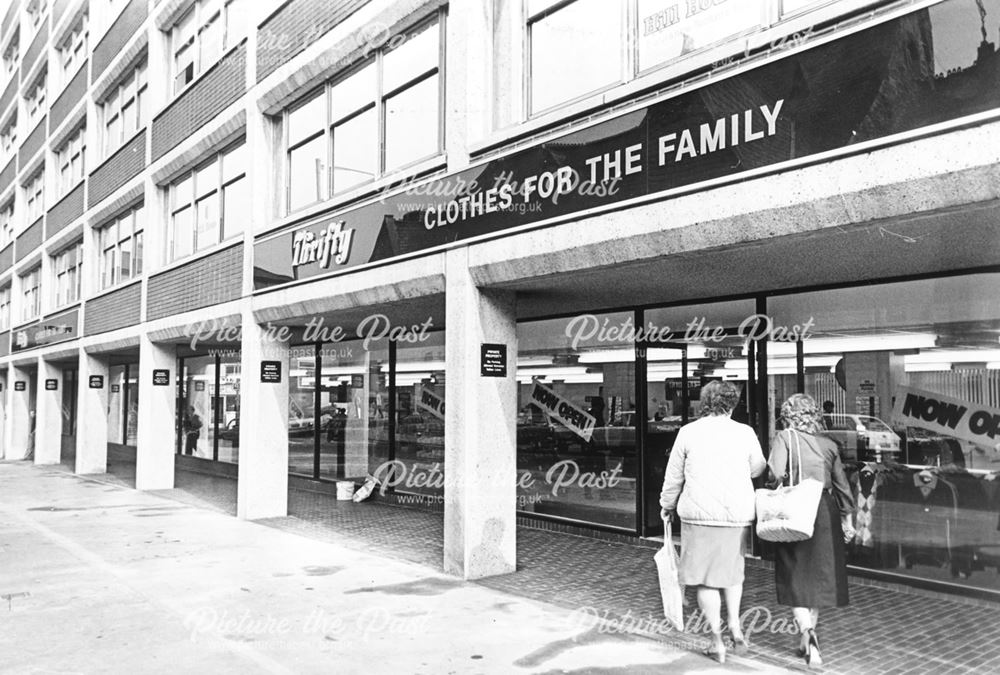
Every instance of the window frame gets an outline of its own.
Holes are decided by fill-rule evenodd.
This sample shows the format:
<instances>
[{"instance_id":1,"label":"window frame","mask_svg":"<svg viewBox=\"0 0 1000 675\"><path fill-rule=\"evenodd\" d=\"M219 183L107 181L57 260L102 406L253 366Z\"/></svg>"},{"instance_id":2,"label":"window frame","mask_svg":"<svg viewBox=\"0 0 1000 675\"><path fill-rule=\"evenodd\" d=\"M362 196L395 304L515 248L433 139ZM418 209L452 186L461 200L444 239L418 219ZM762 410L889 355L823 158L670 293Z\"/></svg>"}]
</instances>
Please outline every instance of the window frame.
<instances>
[{"instance_id":1,"label":"window frame","mask_svg":"<svg viewBox=\"0 0 1000 675\"><path fill-rule=\"evenodd\" d=\"M41 217L45 213L44 184L44 164L23 186L24 194L26 222L29 226Z\"/></svg>"},{"instance_id":2,"label":"window frame","mask_svg":"<svg viewBox=\"0 0 1000 675\"><path fill-rule=\"evenodd\" d=\"M84 12L58 47L58 58L64 86L69 83L75 72L74 68L78 69L85 59L89 40L89 26L88 15Z\"/></svg>"},{"instance_id":3,"label":"window frame","mask_svg":"<svg viewBox=\"0 0 1000 675\"><path fill-rule=\"evenodd\" d=\"M144 230L144 203L139 203L123 211L96 229L97 255L97 289L104 291L140 278L143 272L142 246ZM123 242L128 242L130 250L129 276L123 277L121 259ZM125 221L129 230L127 234L122 234L122 225Z\"/></svg>"},{"instance_id":4,"label":"window frame","mask_svg":"<svg viewBox=\"0 0 1000 675\"><path fill-rule=\"evenodd\" d=\"M141 130L145 128L148 122L146 118L149 112L148 99L148 59L144 56L129 70L127 75L107 94L101 104L101 113L102 123L100 128L102 160L112 155ZM125 120L125 110L130 104L136 107L132 117L135 121L135 129L126 129ZM117 127L113 133L110 128L112 122L117 122Z\"/></svg>"},{"instance_id":5,"label":"window frame","mask_svg":"<svg viewBox=\"0 0 1000 675\"><path fill-rule=\"evenodd\" d=\"M25 109L27 114L29 127L40 120L45 114L47 110L46 106L47 86L47 71L43 69L36 78L28 93L25 97Z\"/></svg>"},{"instance_id":6,"label":"window frame","mask_svg":"<svg viewBox=\"0 0 1000 675\"><path fill-rule=\"evenodd\" d=\"M285 170L284 211L289 215L361 188L385 177L403 171L442 154L444 150L445 114L447 8L439 8L397 34L407 36L401 44L393 45L395 37L364 58L338 73L282 111L282 146L284 150L283 161ZM431 153L392 167L387 166L386 116L387 102L436 76L437 80L437 104L436 147ZM376 126L374 175L369 179L351 184L338 190L335 181L335 129L373 110L376 116ZM384 90L384 57L407 43L412 36L425 30L437 30L438 57L435 65L416 73L390 90ZM324 155L326 162L324 181L324 196L315 201L293 207L291 202L292 190L291 153L320 137L324 138ZM340 85L370 67L374 67L375 86L372 98L359 103L335 118L331 102L332 93ZM313 101L318 96L323 97L324 121L322 128L290 145L290 115Z\"/></svg>"},{"instance_id":7,"label":"window frame","mask_svg":"<svg viewBox=\"0 0 1000 675\"><path fill-rule=\"evenodd\" d=\"M57 166L56 195L57 200L69 193L81 182L86 174L86 126L82 125L69 136L56 152ZM74 164L78 160L79 171L74 170Z\"/></svg>"},{"instance_id":8,"label":"window frame","mask_svg":"<svg viewBox=\"0 0 1000 675\"><path fill-rule=\"evenodd\" d=\"M4 249L14 241L14 222L15 200L12 196L3 206L0 206L0 250Z\"/></svg>"},{"instance_id":9,"label":"window frame","mask_svg":"<svg viewBox=\"0 0 1000 675\"><path fill-rule=\"evenodd\" d=\"M29 0L29 3L26 5L25 10L28 17L33 28L37 29L47 8L47 0Z\"/></svg>"},{"instance_id":10,"label":"window frame","mask_svg":"<svg viewBox=\"0 0 1000 675\"><path fill-rule=\"evenodd\" d=\"M165 264L169 264L195 256L204 251L235 237L237 234L227 234L224 189L241 181L248 181L246 169L227 179L223 172L224 159L241 148L245 148L245 140L238 140L219 149L203 161L179 175L167 186L168 200L167 244L164 248ZM199 204L214 197L217 201L214 229L215 235L208 243L199 242ZM177 216L183 213L190 214L190 239L187 252L181 255L176 254L177 247L176 224ZM178 186L190 180L190 187L184 190L191 195L186 201L178 202ZM214 179L208 187L199 186L199 177L209 176ZM237 233L243 234L242 227Z\"/></svg>"},{"instance_id":11,"label":"window frame","mask_svg":"<svg viewBox=\"0 0 1000 675\"><path fill-rule=\"evenodd\" d=\"M11 326L11 310L12 284L8 283L7 285L0 289L0 331L10 330Z\"/></svg>"},{"instance_id":12,"label":"window frame","mask_svg":"<svg viewBox=\"0 0 1000 675\"><path fill-rule=\"evenodd\" d=\"M0 131L0 152L10 152L14 150L17 140L17 112L15 109L10 118Z\"/></svg>"},{"instance_id":13,"label":"window frame","mask_svg":"<svg viewBox=\"0 0 1000 675\"><path fill-rule=\"evenodd\" d=\"M246 36L247 30L244 23L244 30L230 33L232 23L229 19L230 12L248 11L243 0L197 0L167 29L170 54L170 79L173 99L179 96L205 72L217 63L237 44ZM214 21L218 21L217 28L219 32L217 55L210 63L203 62L204 35ZM190 64L183 69L191 68L191 74L187 80L180 84L178 78L181 73L178 68L178 56L183 52L189 52ZM191 18L190 35L185 36L186 30L181 31L181 24Z\"/></svg>"},{"instance_id":14,"label":"window frame","mask_svg":"<svg viewBox=\"0 0 1000 675\"><path fill-rule=\"evenodd\" d=\"M20 275L21 283L21 296L23 301L21 305L21 323L26 323L38 318L41 314L41 265L39 264L24 274Z\"/></svg>"},{"instance_id":15,"label":"window frame","mask_svg":"<svg viewBox=\"0 0 1000 675\"><path fill-rule=\"evenodd\" d=\"M53 309L59 309L79 302L81 298L81 281L83 269L83 243L80 239L51 256L54 281L53 286ZM71 257L74 262L69 264Z\"/></svg>"},{"instance_id":16,"label":"window frame","mask_svg":"<svg viewBox=\"0 0 1000 675\"><path fill-rule=\"evenodd\" d=\"M14 35L7 47L4 51L2 57L5 76L15 72L17 68L20 56L19 49L20 34L18 29Z\"/></svg>"}]
</instances>

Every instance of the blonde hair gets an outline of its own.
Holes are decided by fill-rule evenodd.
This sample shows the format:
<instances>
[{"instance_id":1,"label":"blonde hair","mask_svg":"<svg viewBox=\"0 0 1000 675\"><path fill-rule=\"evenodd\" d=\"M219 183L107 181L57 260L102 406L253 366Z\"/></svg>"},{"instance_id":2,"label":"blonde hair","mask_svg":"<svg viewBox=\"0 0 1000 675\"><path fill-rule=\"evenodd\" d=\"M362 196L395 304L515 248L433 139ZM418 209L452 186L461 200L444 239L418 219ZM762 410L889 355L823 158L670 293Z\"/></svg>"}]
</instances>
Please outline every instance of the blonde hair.
<instances>
[{"instance_id":1,"label":"blonde hair","mask_svg":"<svg viewBox=\"0 0 1000 675\"><path fill-rule=\"evenodd\" d=\"M820 433L823 429L820 412L815 400L809 395L798 393L789 397L781 406L781 418L786 428L794 429L806 433L815 434Z\"/></svg>"},{"instance_id":2,"label":"blonde hair","mask_svg":"<svg viewBox=\"0 0 1000 675\"><path fill-rule=\"evenodd\" d=\"M712 381L702 387L700 395L701 405L701 416L722 415L729 415L740 402L740 391L732 382L724 381Z\"/></svg>"}]
</instances>

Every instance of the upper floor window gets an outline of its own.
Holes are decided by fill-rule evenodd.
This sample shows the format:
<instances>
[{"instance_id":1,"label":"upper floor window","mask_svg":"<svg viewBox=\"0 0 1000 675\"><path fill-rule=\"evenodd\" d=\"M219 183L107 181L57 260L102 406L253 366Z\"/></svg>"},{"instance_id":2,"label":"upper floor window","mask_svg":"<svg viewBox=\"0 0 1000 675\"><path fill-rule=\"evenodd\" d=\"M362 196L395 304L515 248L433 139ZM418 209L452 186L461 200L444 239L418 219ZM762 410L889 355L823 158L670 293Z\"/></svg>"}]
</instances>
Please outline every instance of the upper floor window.
<instances>
[{"instance_id":1,"label":"upper floor window","mask_svg":"<svg viewBox=\"0 0 1000 675\"><path fill-rule=\"evenodd\" d=\"M79 300L81 293L82 241L76 243L65 249L53 257L53 266L55 277L54 309L70 304Z\"/></svg>"},{"instance_id":2,"label":"upper floor window","mask_svg":"<svg viewBox=\"0 0 1000 675\"><path fill-rule=\"evenodd\" d=\"M168 260L180 259L242 233L249 217L249 193L245 170L246 164L245 147L242 143L222 153L218 154L209 161L185 175L170 186L170 214Z\"/></svg>"},{"instance_id":3,"label":"upper floor window","mask_svg":"<svg viewBox=\"0 0 1000 675\"><path fill-rule=\"evenodd\" d=\"M244 0L198 0L176 23L171 30L171 44L173 59L174 93L179 92L196 77L217 62L223 54L240 40L246 33Z\"/></svg>"},{"instance_id":4,"label":"upper floor window","mask_svg":"<svg viewBox=\"0 0 1000 675\"><path fill-rule=\"evenodd\" d=\"M100 286L102 290L142 275L144 210L141 205L126 212L98 230L98 245L100 252L99 266Z\"/></svg>"},{"instance_id":5,"label":"upper floor window","mask_svg":"<svg viewBox=\"0 0 1000 675\"><path fill-rule=\"evenodd\" d=\"M59 56L64 82L69 82L86 57L88 34L88 17L84 13L59 47Z\"/></svg>"},{"instance_id":6,"label":"upper floor window","mask_svg":"<svg viewBox=\"0 0 1000 675\"><path fill-rule=\"evenodd\" d=\"M45 111L46 93L46 74L43 70L32 86L30 86L25 95L25 100L26 108L29 124L33 122L43 115Z\"/></svg>"},{"instance_id":7,"label":"upper floor window","mask_svg":"<svg viewBox=\"0 0 1000 675\"><path fill-rule=\"evenodd\" d=\"M12 151L15 145L17 136L17 117L16 112L11 117L9 121L0 128L0 149L5 153Z\"/></svg>"},{"instance_id":8,"label":"upper floor window","mask_svg":"<svg viewBox=\"0 0 1000 675\"><path fill-rule=\"evenodd\" d=\"M31 25L36 28L41 22L47 6L47 0L30 0L27 5L26 8L27 15Z\"/></svg>"},{"instance_id":9,"label":"upper floor window","mask_svg":"<svg viewBox=\"0 0 1000 675\"><path fill-rule=\"evenodd\" d=\"M11 286L8 285L0 290L0 330L6 330L10 328L11 324Z\"/></svg>"},{"instance_id":10,"label":"upper floor window","mask_svg":"<svg viewBox=\"0 0 1000 675\"><path fill-rule=\"evenodd\" d=\"M44 169L37 172L24 186L25 206L26 223L31 223L44 214Z\"/></svg>"},{"instance_id":11,"label":"upper floor window","mask_svg":"<svg viewBox=\"0 0 1000 675\"><path fill-rule=\"evenodd\" d=\"M129 73L107 98L102 105L104 125L104 146L105 156L110 155L147 123L148 110L147 89L147 63L143 61Z\"/></svg>"},{"instance_id":12,"label":"upper floor window","mask_svg":"<svg viewBox=\"0 0 1000 675\"><path fill-rule=\"evenodd\" d=\"M7 204L0 208L0 250L4 249L13 241L14 223L14 200L12 197Z\"/></svg>"},{"instance_id":13,"label":"upper floor window","mask_svg":"<svg viewBox=\"0 0 1000 675\"><path fill-rule=\"evenodd\" d=\"M58 180L56 192L57 198L67 194L84 177L85 167L85 127L80 127L57 151Z\"/></svg>"},{"instance_id":14,"label":"upper floor window","mask_svg":"<svg viewBox=\"0 0 1000 675\"><path fill-rule=\"evenodd\" d=\"M2 58L3 62L3 70L4 74L10 74L14 72L18 66L19 54L19 33L16 32L6 50L4 50Z\"/></svg>"},{"instance_id":15,"label":"upper floor window","mask_svg":"<svg viewBox=\"0 0 1000 675\"><path fill-rule=\"evenodd\" d=\"M577 0L567 3L556 0L528 0L529 88L529 109L533 113L550 108L557 104L620 82L623 78L625 48L623 27L625 3L620 0Z\"/></svg>"},{"instance_id":16,"label":"upper floor window","mask_svg":"<svg viewBox=\"0 0 1000 675\"><path fill-rule=\"evenodd\" d=\"M442 126L441 101L442 85L441 77L443 21L436 18L393 40L372 58L326 86L312 97L286 113L288 179L287 188L288 211L294 211L441 152Z\"/></svg>"},{"instance_id":17,"label":"upper floor window","mask_svg":"<svg viewBox=\"0 0 1000 675\"><path fill-rule=\"evenodd\" d=\"M40 293L41 279L40 265L21 277L22 300L21 309L21 320L25 322L29 321L40 315L41 311L41 297Z\"/></svg>"}]
</instances>

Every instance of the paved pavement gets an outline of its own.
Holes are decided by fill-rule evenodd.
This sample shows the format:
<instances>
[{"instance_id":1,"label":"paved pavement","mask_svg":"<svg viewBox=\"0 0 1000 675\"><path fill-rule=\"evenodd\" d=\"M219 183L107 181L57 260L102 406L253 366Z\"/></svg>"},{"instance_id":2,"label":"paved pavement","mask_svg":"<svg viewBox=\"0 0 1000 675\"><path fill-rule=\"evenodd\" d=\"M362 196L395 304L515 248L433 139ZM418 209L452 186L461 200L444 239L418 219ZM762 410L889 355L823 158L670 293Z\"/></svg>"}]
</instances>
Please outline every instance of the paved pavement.
<instances>
[{"instance_id":1,"label":"paved pavement","mask_svg":"<svg viewBox=\"0 0 1000 675\"><path fill-rule=\"evenodd\" d=\"M723 667L667 641L639 638L571 607L527 597L510 574L512 589L460 581L437 572L434 565L417 564L399 551L401 539L415 544L413 551L430 549L432 524L423 512L373 504L338 510L346 532L294 517L258 523L240 521L227 515L227 481L179 472L178 489L153 493L132 491L117 477L81 478L60 467L36 467L24 462L0 463L0 671L7 673L481 673L612 673L776 671L747 661ZM325 496L295 491L295 510L303 516L314 504L338 504ZM364 537L389 527L380 544Z\"/></svg>"},{"instance_id":2,"label":"paved pavement","mask_svg":"<svg viewBox=\"0 0 1000 675\"><path fill-rule=\"evenodd\" d=\"M826 673L1000 673L1000 606L916 591L904 592L851 580L851 607L824 611L819 628ZM593 625L595 616L603 620L600 630L642 635L669 646L697 652L703 643L703 627L689 591L688 631L681 633L662 628L652 549L645 545L623 544L527 528L518 528L518 570L515 574L479 581L474 585L567 610L586 625ZM358 504L337 501L328 493L293 489L289 495L289 517L257 521L258 525L390 559L415 563L426 569L440 571L442 556L442 514L373 502ZM803 663L793 655L789 612L774 602L773 572L761 563L748 561L744 603L744 625L754 644L750 657L727 670L753 666L804 671ZM235 514L236 484L234 480L178 471L175 490L152 493L180 503L225 514ZM129 485L129 466L121 465L106 479ZM711 661L691 653L692 667L712 667Z\"/></svg>"}]
</instances>

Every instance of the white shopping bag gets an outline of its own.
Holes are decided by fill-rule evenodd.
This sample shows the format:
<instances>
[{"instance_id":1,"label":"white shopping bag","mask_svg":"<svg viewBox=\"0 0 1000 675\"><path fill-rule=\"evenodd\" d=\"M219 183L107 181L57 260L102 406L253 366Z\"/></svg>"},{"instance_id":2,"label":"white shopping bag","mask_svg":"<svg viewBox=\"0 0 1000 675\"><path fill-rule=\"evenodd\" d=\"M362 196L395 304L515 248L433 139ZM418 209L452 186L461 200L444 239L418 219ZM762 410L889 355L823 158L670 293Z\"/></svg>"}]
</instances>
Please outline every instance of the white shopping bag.
<instances>
[{"instance_id":1,"label":"white shopping bag","mask_svg":"<svg viewBox=\"0 0 1000 675\"><path fill-rule=\"evenodd\" d=\"M683 603L684 587L679 583L678 566L678 557L672 540L671 524L668 520L665 524L664 546L653 556L657 566L664 613L665 617L676 630L684 630L683 611Z\"/></svg>"}]
</instances>

